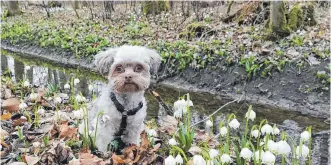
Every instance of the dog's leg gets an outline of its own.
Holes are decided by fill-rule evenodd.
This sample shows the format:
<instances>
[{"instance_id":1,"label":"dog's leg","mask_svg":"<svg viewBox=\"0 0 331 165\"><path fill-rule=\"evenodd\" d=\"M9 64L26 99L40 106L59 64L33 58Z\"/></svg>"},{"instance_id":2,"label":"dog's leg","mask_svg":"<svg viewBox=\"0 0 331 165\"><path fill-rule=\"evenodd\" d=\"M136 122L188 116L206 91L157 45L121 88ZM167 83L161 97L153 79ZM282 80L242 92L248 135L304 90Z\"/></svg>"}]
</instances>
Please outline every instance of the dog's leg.
<instances>
[{"instance_id":1,"label":"dog's leg","mask_svg":"<svg viewBox=\"0 0 331 165\"><path fill-rule=\"evenodd\" d=\"M141 123L133 126L134 125L129 125L131 126L127 127L125 134L126 133L123 137L122 139L124 143L129 144L134 144L139 145L140 141L140 134L144 129L144 124L142 121Z\"/></svg>"}]
</instances>

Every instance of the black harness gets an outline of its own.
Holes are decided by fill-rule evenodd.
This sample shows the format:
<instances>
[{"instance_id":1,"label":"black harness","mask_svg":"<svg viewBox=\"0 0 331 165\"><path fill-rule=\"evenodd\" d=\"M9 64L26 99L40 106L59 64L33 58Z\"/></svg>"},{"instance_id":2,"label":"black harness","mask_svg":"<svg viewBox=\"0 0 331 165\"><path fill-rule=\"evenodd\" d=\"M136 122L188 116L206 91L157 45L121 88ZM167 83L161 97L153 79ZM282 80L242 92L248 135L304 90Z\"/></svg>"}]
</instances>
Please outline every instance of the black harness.
<instances>
[{"instance_id":1,"label":"black harness","mask_svg":"<svg viewBox=\"0 0 331 165\"><path fill-rule=\"evenodd\" d=\"M114 93L112 91L110 94L110 97L116 108L122 115L122 119L121 121L119 130L114 134L114 140L110 143L112 143L110 147L112 148L109 148L113 151L117 151L119 149L124 148L125 144L123 142L121 138L123 134L126 129L127 125L127 117L135 115L143 106L143 104L141 101L138 105L138 107L134 108L131 110L125 110L124 106L118 102L118 101Z\"/></svg>"}]
</instances>

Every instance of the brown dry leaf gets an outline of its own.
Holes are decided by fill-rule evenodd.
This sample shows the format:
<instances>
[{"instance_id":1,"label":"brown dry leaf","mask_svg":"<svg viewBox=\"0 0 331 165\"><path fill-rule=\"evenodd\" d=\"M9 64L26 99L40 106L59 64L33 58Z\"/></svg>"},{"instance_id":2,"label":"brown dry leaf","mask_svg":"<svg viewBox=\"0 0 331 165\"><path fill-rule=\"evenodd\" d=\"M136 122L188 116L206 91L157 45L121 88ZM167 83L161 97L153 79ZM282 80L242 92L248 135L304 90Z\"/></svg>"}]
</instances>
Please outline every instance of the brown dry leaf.
<instances>
[{"instance_id":1,"label":"brown dry leaf","mask_svg":"<svg viewBox=\"0 0 331 165\"><path fill-rule=\"evenodd\" d=\"M9 145L5 143L2 139L1 137L0 139L0 143L3 147L8 148L9 148Z\"/></svg>"},{"instance_id":2,"label":"brown dry leaf","mask_svg":"<svg viewBox=\"0 0 331 165\"><path fill-rule=\"evenodd\" d=\"M106 163L101 159L94 155L89 152L87 153L79 153L79 158L78 160L76 159L70 161L68 165L105 165Z\"/></svg>"},{"instance_id":3,"label":"brown dry leaf","mask_svg":"<svg viewBox=\"0 0 331 165\"><path fill-rule=\"evenodd\" d=\"M9 135L9 133L5 130L3 130L0 126L0 137L4 137Z\"/></svg>"},{"instance_id":4,"label":"brown dry leaf","mask_svg":"<svg viewBox=\"0 0 331 165\"><path fill-rule=\"evenodd\" d=\"M159 143L155 145L153 149L149 151L150 153L155 152L160 148L161 144L162 143Z\"/></svg>"},{"instance_id":5,"label":"brown dry leaf","mask_svg":"<svg viewBox=\"0 0 331 165\"><path fill-rule=\"evenodd\" d=\"M20 118L15 120L13 120L13 127L20 126L23 124L25 124L23 123L27 121L27 119L23 117Z\"/></svg>"},{"instance_id":6,"label":"brown dry leaf","mask_svg":"<svg viewBox=\"0 0 331 165\"><path fill-rule=\"evenodd\" d=\"M114 152L112 155L112 157L114 164L126 164L134 162L131 160L133 159L126 158L128 159L124 159L124 156L120 155L116 155Z\"/></svg>"},{"instance_id":7,"label":"brown dry leaf","mask_svg":"<svg viewBox=\"0 0 331 165\"><path fill-rule=\"evenodd\" d=\"M36 157L25 155L25 159L27 164L30 165L34 165L38 163L40 159L40 157Z\"/></svg>"},{"instance_id":8,"label":"brown dry leaf","mask_svg":"<svg viewBox=\"0 0 331 165\"><path fill-rule=\"evenodd\" d=\"M12 112L17 112L19 109L20 100L19 100L16 98L9 98L11 99L4 100L2 104L2 108L9 111L9 112L14 113Z\"/></svg>"},{"instance_id":9,"label":"brown dry leaf","mask_svg":"<svg viewBox=\"0 0 331 165\"><path fill-rule=\"evenodd\" d=\"M76 138L76 133L77 135L78 128L69 127L68 125L68 121L62 121L60 126L58 128L59 134L59 138L69 139L70 138Z\"/></svg>"},{"instance_id":10,"label":"brown dry leaf","mask_svg":"<svg viewBox=\"0 0 331 165\"><path fill-rule=\"evenodd\" d=\"M149 141L147 137L147 134L144 130L141 134L141 146L140 144L141 148L146 149L147 149L149 145Z\"/></svg>"},{"instance_id":11,"label":"brown dry leaf","mask_svg":"<svg viewBox=\"0 0 331 165\"><path fill-rule=\"evenodd\" d=\"M162 118L161 117L160 124L160 130L168 132L170 135L174 133L175 132L177 128L178 122L175 117L167 115L168 116L166 116Z\"/></svg>"},{"instance_id":12,"label":"brown dry leaf","mask_svg":"<svg viewBox=\"0 0 331 165\"><path fill-rule=\"evenodd\" d=\"M10 112L9 112L7 113L6 113L2 115L1 116L1 120L6 120L11 119L12 116Z\"/></svg>"}]
</instances>

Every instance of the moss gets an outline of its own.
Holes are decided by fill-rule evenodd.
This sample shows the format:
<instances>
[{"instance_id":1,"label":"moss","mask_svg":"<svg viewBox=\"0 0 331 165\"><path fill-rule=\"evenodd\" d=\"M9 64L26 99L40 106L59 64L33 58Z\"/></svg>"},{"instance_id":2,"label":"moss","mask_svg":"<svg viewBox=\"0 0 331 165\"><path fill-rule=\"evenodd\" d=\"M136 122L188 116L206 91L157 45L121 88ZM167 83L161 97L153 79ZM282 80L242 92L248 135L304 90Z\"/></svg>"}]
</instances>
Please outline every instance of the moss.
<instances>
[{"instance_id":1,"label":"moss","mask_svg":"<svg viewBox=\"0 0 331 165\"><path fill-rule=\"evenodd\" d=\"M299 5L295 5L292 9L289 14L288 25L289 28L293 31L295 31L302 26L303 22L303 12L301 8L300 9Z\"/></svg>"},{"instance_id":2,"label":"moss","mask_svg":"<svg viewBox=\"0 0 331 165\"><path fill-rule=\"evenodd\" d=\"M164 1L160 0L162 1L147 1L145 2L143 7L143 11L145 15L152 14L153 14L153 7L155 4L154 12L155 12L154 14L158 14L162 11L168 11L169 9L169 3L168 1Z\"/></svg>"},{"instance_id":3,"label":"moss","mask_svg":"<svg viewBox=\"0 0 331 165\"><path fill-rule=\"evenodd\" d=\"M269 23L269 27L266 31L267 35L267 39L273 39L271 40L278 39L278 36L283 37L288 36L290 33L290 28L288 26L286 17L286 13L285 2L283 2L282 1L281 6L278 12L282 14L282 17L280 22L278 23L280 24L274 24L270 18Z\"/></svg>"},{"instance_id":4,"label":"moss","mask_svg":"<svg viewBox=\"0 0 331 165\"><path fill-rule=\"evenodd\" d=\"M314 4L311 2L310 2L303 8L305 9L304 13L305 17L304 22L307 24L305 25L312 26L313 26L317 24L317 22L315 18Z\"/></svg>"},{"instance_id":5,"label":"moss","mask_svg":"<svg viewBox=\"0 0 331 165\"><path fill-rule=\"evenodd\" d=\"M180 33L180 38L186 38L187 40L191 40L195 37L200 37L203 33L208 31L208 34L208 35L214 33L211 31L209 31L210 29L207 25L206 23L202 22L194 22L190 24L189 24L185 27L183 32Z\"/></svg>"}]
</instances>

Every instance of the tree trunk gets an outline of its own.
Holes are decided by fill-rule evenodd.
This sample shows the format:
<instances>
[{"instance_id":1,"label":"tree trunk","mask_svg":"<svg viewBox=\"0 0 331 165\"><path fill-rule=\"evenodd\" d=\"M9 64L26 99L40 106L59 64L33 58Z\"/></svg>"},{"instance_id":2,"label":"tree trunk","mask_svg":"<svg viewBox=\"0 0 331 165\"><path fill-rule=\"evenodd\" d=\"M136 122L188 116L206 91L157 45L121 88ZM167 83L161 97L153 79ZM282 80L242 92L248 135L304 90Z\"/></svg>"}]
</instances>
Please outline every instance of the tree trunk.
<instances>
[{"instance_id":1,"label":"tree trunk","mask_svg":"<svg viewBox=\"0 0 331 165\"><path fill-rule=\"evenodd\" d=\"M11 16L19 14L21 14L21 11L19 7L18 1L8 1L8 15Z\"/></svg>"},{"instance_id":2,"label":"tree trunk","mask_svg":"<svg viewBox=\"0 0 331 165\"><path fill-rule=\"evenodd\" d=\"M271 3L270 12L270 18L269 27L272 33L274 33L280 36L287 36L290 32L290 31L287 25L286 15L286 11L285 4L283 1L273 1L269 3Z\"/></svg>"},{"instance_id":3,"label":"tree trunk","mask_svg":"<svg viewBox=\"0 0 331 165\"><path fill-rule=\"evenodd\" d=\"M80 8L79 3L79 1L75 0L73 1L72 2L72 6L74 10L79 9Z\"/></svg>"}]
</instances>

